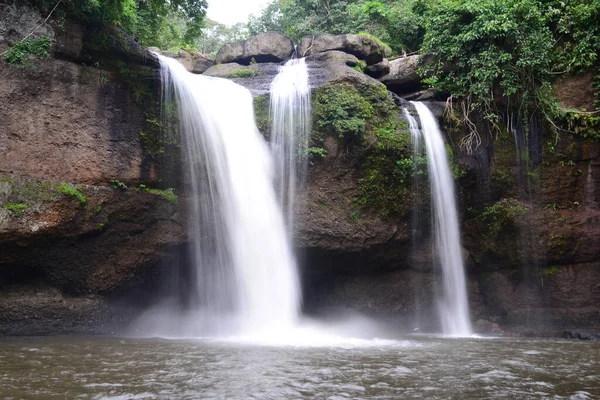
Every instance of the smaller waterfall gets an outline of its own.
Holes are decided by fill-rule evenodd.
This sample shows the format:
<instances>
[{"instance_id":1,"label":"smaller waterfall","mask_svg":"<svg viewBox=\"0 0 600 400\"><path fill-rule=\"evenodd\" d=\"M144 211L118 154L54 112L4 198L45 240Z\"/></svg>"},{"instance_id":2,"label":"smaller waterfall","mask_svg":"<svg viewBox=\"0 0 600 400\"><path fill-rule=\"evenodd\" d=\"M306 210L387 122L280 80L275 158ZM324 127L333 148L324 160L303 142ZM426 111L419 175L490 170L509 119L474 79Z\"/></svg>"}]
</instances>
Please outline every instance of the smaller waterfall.
<instances>
[{"instance_id":1,"label":"smaller waterfall","mask_svg":"<svg viewBox=\"0 0 600 400\"><path fill-rule=\"evenodd\" d=\"M405 110L414 144L419 145L419 137L422 137L427 154L432 206L432 221L435 238L436 255L442 267L443 279L442 295L439 301L439 310L444 334L456 336L467 336L472 334L468 305L465 274L462 259L460 241L460 234L454 188L454 184L444 140L436 119L426 105L420 102L412 102L416 109L421 123L421 130L419 130L417 121Z\"/></svg>"},{"instance_id":2,"label":"smaller waterfall","mask_svg":"<svg viewBox=\"0 0 600 400\"><path fill-rule=\"evenodd\" d=\"M271 148L275 163L277 185L282 206L287 208L287 219L288 229L292 229L295 203L296 189L305 180L308 156L307 151L310 134L310 89L308 79L308 73L305 58L289 60L281 69L272 83L270 95L270 107L273 120L271 134Z\"/></svg>"}]
</instances>

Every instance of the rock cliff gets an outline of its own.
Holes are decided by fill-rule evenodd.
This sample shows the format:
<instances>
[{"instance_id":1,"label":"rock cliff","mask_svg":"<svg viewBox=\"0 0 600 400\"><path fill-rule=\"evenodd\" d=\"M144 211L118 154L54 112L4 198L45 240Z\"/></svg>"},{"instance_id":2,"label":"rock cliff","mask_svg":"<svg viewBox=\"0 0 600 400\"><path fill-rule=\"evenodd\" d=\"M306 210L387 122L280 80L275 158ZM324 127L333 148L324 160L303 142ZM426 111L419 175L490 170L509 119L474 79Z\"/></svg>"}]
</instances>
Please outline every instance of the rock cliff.
<instances>
[{"instance_id":1,"label":"rock cliff","mask_svg":"<svg viewBox=\"0 0 600 400\"><path fill-rule=\"evenodd\" d=\"M116 30L105 28L99 36L72 20L62 26L44 25L38 34L53 39L48 59L32 58L27 69L0 64L0 221L0 334L30 334L113 331L142 309L168 263L173 266L185 245L185 199L173 195L184 193L178 170L179 143L161 123L157 66L151 55ZM304 37L297 50L306 55L311 75L313 118L309 175L298 201L300 208L295 237L302 270L307 313L354 311L391 318L407 329L431 327L437 307L433 299L440 273L432 267L429 225L416 226L411 216L415 208L428 219L427 185L415 186L409 136L398 105L407 106L402 97L439 99L441 95L422 91L414 57L387 61L381 45L353 35ZM490 135L473 154L456 147L458 131L447 129L460 200L464 253L469 275L469 298L474 318L495 322L518 333L577 327L588 328L600 326L600 310L595 302L600 292L600 147L597 140L572 133L557 135L535 117L529 129L521 127L511 134ZM224 48L216 64L182 52L176 55L192 72L231 79L249 88L255 96L256 123L267 138L270 132L268 89L279 64L291 56L294 47L281 34L273 42L259 37ZM563 102L570 107L589 107L590 82L581 76L561 79L556 86ZM0 25L0 51L14 45L21 35ZM39 21L34 9L21 10L25 20ZM16 17L14 6L1 5Z\"/></svg>"}]
</instances>

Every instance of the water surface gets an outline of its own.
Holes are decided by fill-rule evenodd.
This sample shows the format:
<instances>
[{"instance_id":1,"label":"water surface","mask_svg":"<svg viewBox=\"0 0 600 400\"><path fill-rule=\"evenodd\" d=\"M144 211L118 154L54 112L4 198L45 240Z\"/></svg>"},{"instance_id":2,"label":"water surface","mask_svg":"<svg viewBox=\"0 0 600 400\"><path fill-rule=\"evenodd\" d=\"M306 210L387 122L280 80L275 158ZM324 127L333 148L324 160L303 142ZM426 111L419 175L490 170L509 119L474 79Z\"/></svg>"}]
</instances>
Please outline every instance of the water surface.
<instances>
[{"instance_id":1,"label":"water surface","mask_svg":"<svg viewBox=\"0 0 600 400\"><path fill-rule=\"evenodd\" d=\"M504 339L456 339L422 336L408 336L401 340L345 340L339 345L258 345L246 342L207 340L127 339L107 337L0 338L0 398L85 399L280 399L311 398L327 399L484 398L556 398L575 399L600 398L600 343L556 340Z\"/></svg>"}]
</instances>

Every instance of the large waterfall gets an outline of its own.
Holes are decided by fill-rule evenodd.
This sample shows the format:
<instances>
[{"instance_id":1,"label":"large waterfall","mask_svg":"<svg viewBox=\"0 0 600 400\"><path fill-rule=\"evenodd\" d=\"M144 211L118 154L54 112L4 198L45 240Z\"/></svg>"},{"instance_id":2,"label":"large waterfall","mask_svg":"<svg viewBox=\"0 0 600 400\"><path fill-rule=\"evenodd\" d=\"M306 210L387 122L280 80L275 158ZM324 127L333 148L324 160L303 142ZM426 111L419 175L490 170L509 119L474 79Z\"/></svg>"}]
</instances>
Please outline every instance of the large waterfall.
<instances>
[{"instance_id":1,"label":"large waterfall","mask_svg":"<svg viewBox=\"0 0 600 400\"><path fill-rule=\"evenodd\" d=\"M186 334L217 334L271 332L287 329L295 324L300 306L300 291L295 263L281 207L277 200L274 184L273 162L267 145L256 128L251 94L248 90L228 80L191 74L176 60L159 56L164 91L163 100L166 104L177 103L182 147L190 184L186 194L189 212L188 219L192 268L192 299L187 306L188 310L181 318L183 326L194 326L197 330ZM178 325L177 312L171 309L168 323Z\"/></svg>"},{"instance_id":2,"label":"large waterfall","mask_svg":"<svg viewBox=\"0 0 600 400\"><path fill-rule=\"evenodd\" d=\"M442 267L443 281L442 294L438 305L444 334L455 336L466 336L472 333L469 314L464 266L462 260L459 228L453 178L448 159L445 143L436 119L426 105L420 102L412 102L416 109L420 120L421 130L414 118L406 111L414 146L418 146L422 136L427 155L432 205L432 222L435 235L435 242L436 256Z\"/></svg>"},{"instance_id":3,"label":"large waterfall","mask_svg":"<svg viewBox=\"0 0 600 400\"><path fill-rule=\"evenodd\" d=\"M278 188L282 205L287 208L288 228L292 229L295 207L296 189L305 177L308 157L307 151L310 134L310 91L307 66L304 58L291 60L281 67L279 73L272 82L270 96L271 112L273 120L271 134L271 147L275 160Z\"/></svg>"}]
</instances>

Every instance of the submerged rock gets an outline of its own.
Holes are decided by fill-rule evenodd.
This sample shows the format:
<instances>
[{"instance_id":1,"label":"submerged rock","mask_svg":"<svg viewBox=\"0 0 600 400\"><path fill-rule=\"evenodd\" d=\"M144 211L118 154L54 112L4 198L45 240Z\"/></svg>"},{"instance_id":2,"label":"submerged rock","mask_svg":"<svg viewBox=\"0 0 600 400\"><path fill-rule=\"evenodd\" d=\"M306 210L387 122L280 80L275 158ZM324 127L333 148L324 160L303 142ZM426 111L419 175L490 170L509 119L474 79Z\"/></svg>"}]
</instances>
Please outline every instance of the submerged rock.
<instances>
[{"instance_id":1,"label":"submerged rock","mask_svg":"<svg viewBox=\"0 0 600 400\"><path fill-rule=\"evenodd\" d=\"M278 32L266 32L252 37L244 41L237 42L224 45L218 52L215 59L216 64L231 63L233 62L246 65L253 63L279 62L284 61L290 58L294 52L294 43L290 38Z\"/></svg>"}]
</instances>

